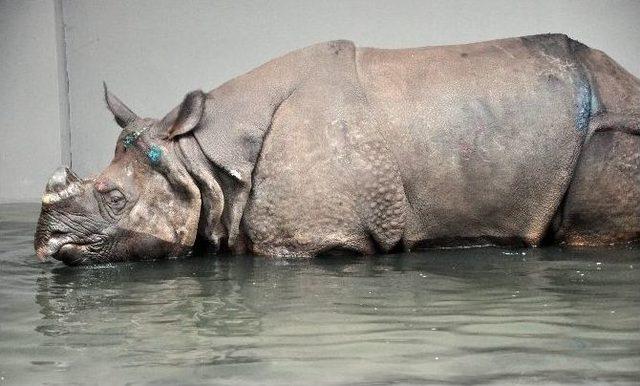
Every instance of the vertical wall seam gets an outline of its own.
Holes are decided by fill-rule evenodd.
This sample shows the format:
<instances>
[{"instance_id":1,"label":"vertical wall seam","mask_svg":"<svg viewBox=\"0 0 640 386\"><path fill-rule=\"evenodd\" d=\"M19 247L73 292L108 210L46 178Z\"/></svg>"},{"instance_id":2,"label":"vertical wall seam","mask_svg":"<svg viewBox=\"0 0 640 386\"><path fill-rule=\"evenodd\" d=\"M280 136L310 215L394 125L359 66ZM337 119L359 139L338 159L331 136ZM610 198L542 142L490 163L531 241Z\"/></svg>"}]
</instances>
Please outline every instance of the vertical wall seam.
<instances>
[{"instance_id":1,"label":"vertical wall seam","mask_svg":"<svg viewBox=\"0 0 640 386\"><path fill-rule=\"evenodd\" d=\"M60 145L61 163L72 168L71 137L70 110L69 91L68 57L67 53L66 30L63 5L63 0L53 0L55 9L56 39L56 50L58 73L58 91L60 135Z\"/></svg>"}]
</instances>

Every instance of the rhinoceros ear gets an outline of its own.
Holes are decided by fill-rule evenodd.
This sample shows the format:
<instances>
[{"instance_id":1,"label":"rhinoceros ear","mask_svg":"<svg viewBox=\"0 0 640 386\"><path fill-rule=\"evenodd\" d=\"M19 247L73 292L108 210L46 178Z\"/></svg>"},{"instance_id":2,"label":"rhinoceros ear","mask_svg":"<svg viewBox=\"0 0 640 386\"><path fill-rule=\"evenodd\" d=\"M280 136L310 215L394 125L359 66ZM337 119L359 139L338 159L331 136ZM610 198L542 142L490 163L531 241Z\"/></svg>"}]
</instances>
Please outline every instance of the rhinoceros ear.
<instances>
[{"instance_id":1,"label":"rhinoceros ear","mask_svg":"<svg viewBox=\"0 0 640 386\"><path fill-rule=\"evenodd\" d=\"M138 116L133 112L121 101L114 95L108 91L107 87L105 82L103 82L104 90L104 95L106 103L108 108L113 114L117 124L122 128L124 128L138 119Z\"/></svg>"},{"instance_id":2,"label":"rhinoceros ear","mask_svg":"<svg viewBox=\"0 0 640 386\"><path fill-rule=\"evenodd\" d=\"M202 90L196 90L187 94L178 108L169 113L162 121L161 124L165 129L164 138L169 139L188 133L198 125L202 117L205 104L206 96Z\"/></svg>"}]
</instances>

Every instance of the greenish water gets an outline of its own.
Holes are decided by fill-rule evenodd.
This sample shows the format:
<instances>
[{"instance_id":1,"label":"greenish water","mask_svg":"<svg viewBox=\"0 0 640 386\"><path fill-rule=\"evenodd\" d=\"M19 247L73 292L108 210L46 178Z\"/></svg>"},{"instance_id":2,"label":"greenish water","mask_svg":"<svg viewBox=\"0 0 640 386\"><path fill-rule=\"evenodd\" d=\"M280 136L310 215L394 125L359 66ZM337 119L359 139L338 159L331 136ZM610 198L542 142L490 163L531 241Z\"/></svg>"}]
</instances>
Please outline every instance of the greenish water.
<instances>
[{"instance_id":1,"label":"greenish water","mask_svg":"<svg viewBox=\"0 0 640 386\"><path fill-rule=\"evenodd\" d=\"M198 256L181 260L70 268L57 263L37 263L31 242L38 208L32 205L1 205L0 216L0 385L17 384L393 384L636 384L640 382L640 248L570 250L554 249L517 250L489 249L438 251L365 258L329 258L310 260L279 260L259 258Z\"/></svg>"}]
</instances>

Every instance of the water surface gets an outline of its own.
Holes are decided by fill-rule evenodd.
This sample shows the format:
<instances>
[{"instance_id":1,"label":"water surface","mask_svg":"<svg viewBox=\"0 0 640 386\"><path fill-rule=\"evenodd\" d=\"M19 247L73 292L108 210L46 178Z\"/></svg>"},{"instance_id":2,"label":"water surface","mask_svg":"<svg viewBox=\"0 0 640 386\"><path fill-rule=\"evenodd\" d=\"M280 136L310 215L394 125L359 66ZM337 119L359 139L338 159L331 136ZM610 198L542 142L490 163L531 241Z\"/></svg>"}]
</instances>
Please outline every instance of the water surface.
<instances>
[{"instance_id":1,"label":"water surface","mask_svg":"<svg viewBox=\"0 0 640 386\"><path fill-rule=\"evenodd\" d=\"M480 249L437 251L363 258L336 257L311 260L279 260L259 258L198 256L180 260L85 267L66 267L58 263L38 263L33 250L33 233L38 207L34 205L0 205L0 384L362 384L577 384L637 384L640 380L640 251L637 247L577 250L547 249Z\"/></svg>"}]
</instances>

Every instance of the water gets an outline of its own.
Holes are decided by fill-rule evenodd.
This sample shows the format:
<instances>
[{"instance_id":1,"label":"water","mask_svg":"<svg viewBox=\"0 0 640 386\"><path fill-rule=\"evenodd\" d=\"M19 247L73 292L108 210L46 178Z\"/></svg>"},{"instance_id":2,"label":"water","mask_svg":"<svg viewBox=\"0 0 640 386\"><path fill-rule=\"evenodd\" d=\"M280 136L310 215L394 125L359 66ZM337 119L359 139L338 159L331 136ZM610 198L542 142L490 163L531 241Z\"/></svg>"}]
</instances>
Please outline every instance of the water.
<instances>
[{"instance_id":1,"label":"water","mask_svg":"<svg viewBox=\"0 0 640 386\"><path fill-rule=\"evenodd\" d=\"M326 384L472 384L483 383L512 384L637 384L640 380L640 249L627 248L590 250L539 249L533 250L478 249L457 251L438 251L367 258L329 258L299 261L243 257L214 258L210 255L170 261L69 268L57 263L38 264L33 252L32 237L38 207L33 205L1 205L0 218L0 385L11 384Z\"/></svg>"}]
</instances>

